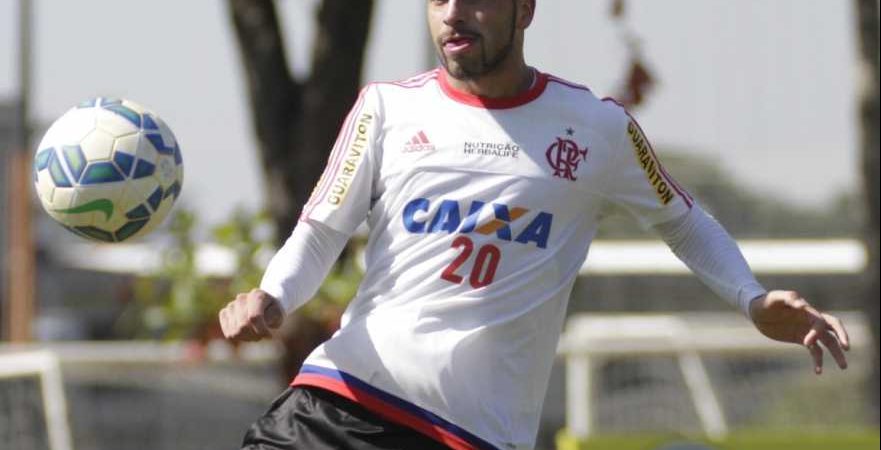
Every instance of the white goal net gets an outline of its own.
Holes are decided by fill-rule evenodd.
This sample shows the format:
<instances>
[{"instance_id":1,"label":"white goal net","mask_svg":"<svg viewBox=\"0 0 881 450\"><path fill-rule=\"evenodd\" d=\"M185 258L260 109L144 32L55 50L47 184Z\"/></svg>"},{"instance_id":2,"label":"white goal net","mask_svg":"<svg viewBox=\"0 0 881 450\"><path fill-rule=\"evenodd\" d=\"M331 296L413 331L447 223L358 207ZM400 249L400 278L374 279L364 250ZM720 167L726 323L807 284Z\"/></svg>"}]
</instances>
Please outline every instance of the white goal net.
<instances>
[{"instance_id":1,"label":"white goal net","mask_svg":"<svg viewBox=\"0 0 881 450\"><path fill-rule=\"evenodd\" d=\"M0 345L0 450L202 450L222 448L237 448L248 426L264 412L273 398L284 390L287 382L277 365L279 351L274 345L267 343L241 345L236 355L224 342L204 348L181 342L127 341L122 342L93 341L89 342L48 342L23 345Z\"/></svg>"},{"instance_id":2,"label":"white goal net","mask_svg":"<svg viewBox=\"0 0 881 450\"><path fill-rule=\"evenodd\" d=\"M49 351L0 353L0 442L3 448L19 450L71 450L71 442L61 375L58 359Z\"/></svg>"},{"instance_id":3,"label":"white goal net","mask_svg":"<svg viewBox=\"0 0 881 450\"><path fill-rule=\"evenodd\" d=\"M868 328L859 314L843 314L849 330L853 349L848 356L850 367L841 372L827 353L822 376L815 376L808 352L799 346L775 342L759 334L745 318L736 314L694 313L675 315L613 315L591 314L575 316L569 320L560 347L566 369L566 425L570 433L580 438L596 434L673 433L721 438L735 430L785 430L801 432L856 426L864 422L866 403L865 390L870 368Z\"/></svg>"}]
</instances>

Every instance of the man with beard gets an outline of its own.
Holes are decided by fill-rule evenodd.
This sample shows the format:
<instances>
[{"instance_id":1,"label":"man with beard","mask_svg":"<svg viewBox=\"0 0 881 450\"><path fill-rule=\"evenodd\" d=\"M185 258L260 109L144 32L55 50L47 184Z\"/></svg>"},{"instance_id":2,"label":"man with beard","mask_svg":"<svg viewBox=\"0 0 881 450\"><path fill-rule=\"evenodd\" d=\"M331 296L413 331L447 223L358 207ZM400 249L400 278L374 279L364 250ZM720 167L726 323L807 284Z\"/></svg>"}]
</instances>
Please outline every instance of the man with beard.
<instances>
[{"instance_id":1,"label":"man with beard","mask_svg":"<svg viewBox=\"0 0 881 450\"><path fill-rule=\"evenodd\" d=\"M612 204L629 210L641 223L656 230L674 251L710 288L743 312L768 337L807 346L820 372L824 345L843 369L848 338L838 318L817 311L794 291L766 291L755 279L731 237L664 171L639 125L615 101L598 99L587 89L527 66L523 53L524 34L535 13L535 0L429 0L428 21L442 67L404 81L372 84L365 87L344 123L324 173L290 238L269 264L260 288L240 295L220 312L220 323L229 340L253 340L268 336L283 316L312 297L355 228L366 219L370 231L366 255L367 271L357 294L345 312L340 330L311 354L289 388L245 434L244 449L526 449L534 446L542 403L569 296L604 211Z\"/></svg>"}]
</instances>

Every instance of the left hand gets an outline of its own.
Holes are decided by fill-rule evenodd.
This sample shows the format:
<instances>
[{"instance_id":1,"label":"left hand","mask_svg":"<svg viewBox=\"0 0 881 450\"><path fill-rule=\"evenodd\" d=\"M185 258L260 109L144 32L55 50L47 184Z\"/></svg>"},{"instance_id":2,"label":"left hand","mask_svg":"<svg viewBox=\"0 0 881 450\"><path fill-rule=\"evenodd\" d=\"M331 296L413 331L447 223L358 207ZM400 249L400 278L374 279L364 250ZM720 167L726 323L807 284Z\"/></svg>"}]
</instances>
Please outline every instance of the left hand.
<instances>
[{"instance_id":1,"label":"left hand","mask_svg":"<svg viewBox=\"0 0 881 450\"><path fill-rule=\"evenodd\" d=\"M818 374L822 373L823 361L823 350L818 343L822 343L833 357L841 369L846 369L847 363L844 351L850 350L849 338L841 321L834 316L818 311L795 291L772 291L753 300L750 305L750 314L757 329L767 337L780 341L801 344L809 350L814 362L814 371Z\"/></svg>"}]
</instances>

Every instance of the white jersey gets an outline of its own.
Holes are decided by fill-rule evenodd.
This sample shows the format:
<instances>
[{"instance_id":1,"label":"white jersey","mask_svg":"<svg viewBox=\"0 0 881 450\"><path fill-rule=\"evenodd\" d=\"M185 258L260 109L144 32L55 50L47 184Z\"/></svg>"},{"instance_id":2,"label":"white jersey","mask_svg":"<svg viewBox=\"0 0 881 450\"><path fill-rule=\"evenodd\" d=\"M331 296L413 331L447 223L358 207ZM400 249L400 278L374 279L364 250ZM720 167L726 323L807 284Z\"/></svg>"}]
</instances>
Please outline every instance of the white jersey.
<instances>
[{"instance_id":1,"label":"white jersey","mask_svg":"<svg viewBox=\"0 0 881 450\"><path fill-rule=\"evenodd\" d=\"M638 125L617 103L597 99L588 89L539 72L530 91L514 99L483 99L456 91L446 82L444 70L436 70L403 82L367 85L344 124L325 171L301 218L350 234L366 219L370 229L366 254L367 270L357 295L344 314L341 329L310 355L293 384L318 386L346 396L387 417L435 437L453 448L531 449L535 442L541 409L570 292L598 226L598 220L611 203L625 207L647 225L673 220L688 212L692 199L664 172Z\"/></svg>"}]
</instances>

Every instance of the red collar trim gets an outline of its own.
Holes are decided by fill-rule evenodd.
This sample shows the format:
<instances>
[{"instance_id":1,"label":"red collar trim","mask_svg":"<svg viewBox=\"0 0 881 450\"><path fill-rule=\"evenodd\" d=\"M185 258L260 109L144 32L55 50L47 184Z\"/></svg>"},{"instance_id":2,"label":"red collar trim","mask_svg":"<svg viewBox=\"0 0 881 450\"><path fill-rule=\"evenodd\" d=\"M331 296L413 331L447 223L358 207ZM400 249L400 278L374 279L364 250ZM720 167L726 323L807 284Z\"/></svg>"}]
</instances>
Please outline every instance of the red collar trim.
<instances>
[{"instance_id":1,"label":"red collar trim","mask_svg":"<svg viewBox=\"0 0 881 450\"><path fill-rule=\"evenodd\" d=\"M471 106L488 109L507 109L517 107L533 101L542 94L546 87L548 82L548 75L535 70L536 78L532 86L526 91L514 97L495 98L491 98L475 95L458 90L449 84L447 76L446 70L440 68L438 78L441 89L448 97L455 101Z\"/></svg>"}]
</instances>

